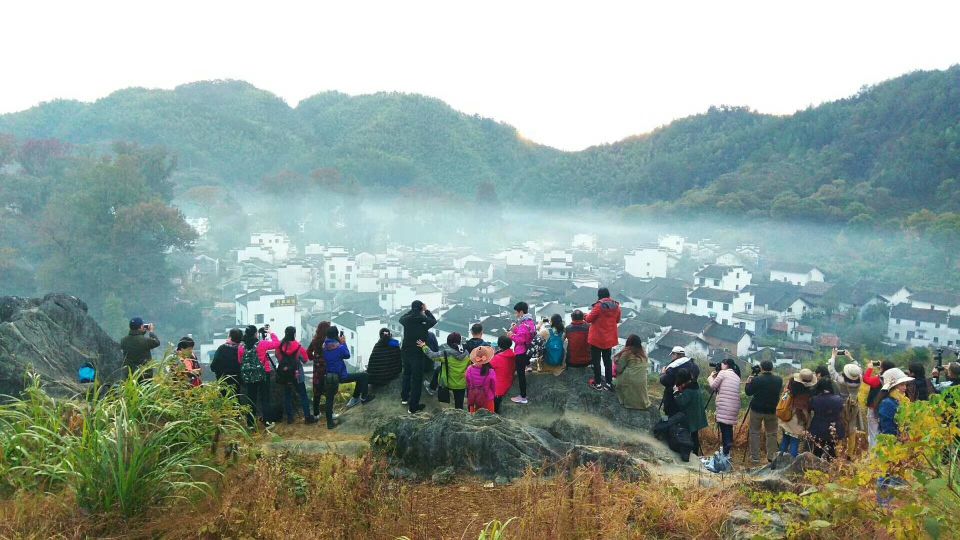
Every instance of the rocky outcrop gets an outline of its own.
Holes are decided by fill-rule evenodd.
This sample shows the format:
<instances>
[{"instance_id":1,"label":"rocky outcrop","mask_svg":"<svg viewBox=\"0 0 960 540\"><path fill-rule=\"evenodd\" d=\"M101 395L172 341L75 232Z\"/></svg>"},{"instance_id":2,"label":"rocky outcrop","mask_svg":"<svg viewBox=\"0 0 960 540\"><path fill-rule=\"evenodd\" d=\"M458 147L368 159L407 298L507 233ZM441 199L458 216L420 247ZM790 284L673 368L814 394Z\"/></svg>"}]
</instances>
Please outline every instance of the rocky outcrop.
<instances>
[{"instance_id":1,"label":"rocky outcrop","mask_svg":"<svg viewBox=\"0 0 960 540\"><path fill-rule=\"evenodd\" d=\"M422 477L428 477L449 466L458 472L494 479L498 476L513 478L521 476L528 468L550 473L572 466L595 463L606 470L634 479L644 478L649 475L642 462L623 451L569 443L558 439L545 430L484 411L472 415L462 410L446 409L435 414L399 415L378 427L371 440L373 449L390 458L394 465L413 471Z\"/></svg>"},{"instance_id":2,"label":"rocky outcrop","mask_svg":"<svg viewBox=\"0 0 960 540\"><path fill-rule=\"evenodd\" d=\"M31 369L36 371L51 394L63 396L73 395L84 390L77 382L77 371L82 364L89 361L95 365L102 380L108 382L119 373L122 357L119 345L108 336L88 314L86 304L78 298L62 294L49 294L42 298L0 297L0 394L16 395L23 389L26 370Z\"/></svg>"}]
</instances>

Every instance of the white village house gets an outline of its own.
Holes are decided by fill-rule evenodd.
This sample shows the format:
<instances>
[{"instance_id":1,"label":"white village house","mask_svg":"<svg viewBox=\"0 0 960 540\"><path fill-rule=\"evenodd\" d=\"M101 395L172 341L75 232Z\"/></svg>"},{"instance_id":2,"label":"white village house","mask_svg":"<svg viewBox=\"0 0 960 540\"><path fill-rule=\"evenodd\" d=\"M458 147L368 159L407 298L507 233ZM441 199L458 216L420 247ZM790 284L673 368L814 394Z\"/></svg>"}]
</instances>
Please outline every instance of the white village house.
<instances>
[{"instance_id":1,"label":"white village house","mask_svg":"<svg viewBox=\"0 0 960 540\"><path fill-rule=\"evenodd\" d=\"M770 281L785 282L800 286L806 285L808 282L813 281L823 282L825 278L823 271L812 265L803 263L799 263L777 262L770 265Z\"/></svg>"}]
</instances>

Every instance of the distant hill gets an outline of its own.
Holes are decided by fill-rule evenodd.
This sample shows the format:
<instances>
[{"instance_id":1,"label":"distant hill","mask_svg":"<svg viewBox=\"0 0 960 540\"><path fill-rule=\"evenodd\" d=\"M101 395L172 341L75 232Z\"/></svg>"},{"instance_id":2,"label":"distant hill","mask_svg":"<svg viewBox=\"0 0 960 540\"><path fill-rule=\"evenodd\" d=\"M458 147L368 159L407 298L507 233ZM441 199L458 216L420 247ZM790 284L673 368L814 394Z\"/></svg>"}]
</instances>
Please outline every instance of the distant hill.
<instances>
[{"instance_id":1,"label":"distant hill","mask_svg":"<svg viewBox=\"0 0 960 540\"><path fill-rule=\"evenodd\" d=\"M61 100L0 117L0 130L21 138L59 138L72 143L104 148L117 139L164 145L178 155L182 182L194 174L230 185L256 183L261 177L287 169L304 172L333 166L371 190L409 188L473 195L479 183L490 182L503 194L509 189L531 192L529 204L544 205L553 197L562 202L599 201L619 206L652 204L656 210L689 209L759 217L806 218L845 223L877 223L924 208L940 211L960 211L960 65L944 71L916 72L864 89L855 96L785 116L762 115L741 107L718 107L639 136L577 152L565 152L526 141L509 125L457 112L439 100L418 95L385 93L352 97L334 92L318 94L291 108L276 96L239 81L198 82L167 90L125 89L90 104Z\"/></svg>"}]
</instances>

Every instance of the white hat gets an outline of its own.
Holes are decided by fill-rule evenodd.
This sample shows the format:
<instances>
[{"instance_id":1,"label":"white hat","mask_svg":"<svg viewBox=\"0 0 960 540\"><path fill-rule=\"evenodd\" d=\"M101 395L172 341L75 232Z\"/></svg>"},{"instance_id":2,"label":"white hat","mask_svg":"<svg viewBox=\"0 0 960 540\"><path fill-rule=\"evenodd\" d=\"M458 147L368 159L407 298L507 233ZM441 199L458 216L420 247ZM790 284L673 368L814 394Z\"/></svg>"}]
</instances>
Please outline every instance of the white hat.
<instances>
[{"instance_id":1,"label":"white hat","mask_svg":"<svg viewBox=\"0 0 960 540\"><path fill-rule=\"evenodd\" d=\"M900 368L891 368L884 372L882 376L883 384L882 390L889 391L901 384L913 381L914 378L907 376Z\"/></svg>"},{"instance_id":2,"label":"white hat","mask_svg":"<svg viewBox=\"0 0 960 540\"><path fill-rule=\"evenodd\" d=\"M811 369L803 368L798 372L794 374L794 381L800 383L809 388L814 387L817 383L818 379L816 375Z\"/></svg>"},{"instance_id":3,"label":"white hat","mask_svg":"<svg viewBox=\"0 0 960 540\"><path fill-rule=\"evenodd\" d=\"M847 363L843 368L843 373L846 378L851 380L855 380L859 381L861 378L862 372L861 368L857 365L852 363Z\"/></svg>"},{"instance_id":4,"label":"white hat","mask_svg":"<svg viewBox=\"0 0 960 540\"><path fill-rule=\"evenodd\" d=\"M674 346L672 349L671 354L680 354L685 355L685 350L683 347L679 346Z\"/></svg>"}]
</instances>

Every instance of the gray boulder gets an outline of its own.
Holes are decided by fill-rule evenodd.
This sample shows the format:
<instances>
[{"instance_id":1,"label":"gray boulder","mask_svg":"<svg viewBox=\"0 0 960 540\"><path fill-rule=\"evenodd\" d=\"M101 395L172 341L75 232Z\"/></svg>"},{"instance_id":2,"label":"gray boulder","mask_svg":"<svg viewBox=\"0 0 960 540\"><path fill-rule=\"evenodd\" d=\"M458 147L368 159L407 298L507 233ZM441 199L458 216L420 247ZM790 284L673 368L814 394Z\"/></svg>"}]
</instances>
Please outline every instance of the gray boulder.
<instances>
[{"instance_id":1,"label":"gray boulder","mask_svg":"<svg viewBox=\"0 0 960 540\"><path fill-rule=\"evenodd\" d=\"M24 388L26 370L32 369L39 374L43 383L51 394L65 397L81 393L84 389L77 381L77 372L82 364L89 361L95 366L102 381L109 382L119 376L122 357L119 344L110 338L89 315L86 304L75 297L63 294L49 294L42 298L0 297L0 394L16 395Z\"/></svg>"},{"instance_id":2,"label":"gray boulder","mask_svg":"<svg viewBox=\"0 0 960 540\"><path fill-rule=\"evenodd\" d=\"M430 477L431 472L443 467L451 467L458 472L494 479L498 476L513 478L523 475L527 468L550 473L572 466L595 463L604 469L633 479L646 478L648 474L644 463L623 451L569 443L558 439L545 430L483 411L472 415L462 410L446 409L434 414L401 415L393 417L375 430L372 439L372 448L390 459L394 465L414 471L425 477Z\"/></svg>"}]
</instances>

